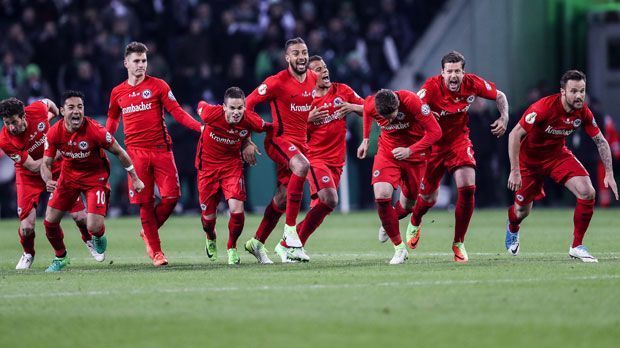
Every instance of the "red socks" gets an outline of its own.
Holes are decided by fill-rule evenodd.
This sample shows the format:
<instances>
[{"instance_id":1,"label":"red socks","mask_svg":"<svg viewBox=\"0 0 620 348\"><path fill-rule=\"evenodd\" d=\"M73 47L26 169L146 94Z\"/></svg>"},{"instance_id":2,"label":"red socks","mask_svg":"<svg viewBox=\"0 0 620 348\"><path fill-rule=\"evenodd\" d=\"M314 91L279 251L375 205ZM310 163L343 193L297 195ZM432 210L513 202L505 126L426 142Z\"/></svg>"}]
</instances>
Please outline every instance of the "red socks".
<instances>
[{"instance_id":1,"label":"red socks","mask_svg":"<svg viewBox=\"0 0 620 348\"><path fill-rule=\"evenodd\" d=\"M304 246L309 237L318 227L323 221L326 216L330 214L333 210L333 208L319 201L320 202L307 212L305 219L298 225L298 229L299 238Z\"/></svg>"},{"instance_id":2,"label":"red socks","mask_svg":"<svg viewBox=\"0 0 620 348\"><path fill-rule=\"evenodd\" d=\"M162 226L167 220L173 211L177 204L178 198L162 198L159 204L155 207L155 216L157 223L158 228Z\"/></svg>"},{"instance_id":3,"label":"red socks","mask_svg":"<svg viewBox=\"0 0 620 348\"><path fill-rule=\"evenodd\" d=\"M62 229L59 223L51 223L44 219L44 226L46 231L46 235L48 240L53 248L55 252L56 257L61 257L66 254L66 248L64 244L64 234Z\"/></svg>"},{"instance_id":4,"label":"red socks","mask_svg":"<svg viewBox=\"0 0 620 348\"><path fill-rule=\"evenodd\" d=\"M244 226L245 216L243 212L238 213L230 213L230 219L228 224L229 232L229 237L227 247L228 249L232 248L236 248L236 244L239 237L242 231Z\"/></svg>"},{"instance_id":5,"label":"red socks","mask_svg":"<svg viewBox=\"0 0 620 348\"><path fill-rule=\"evenodd\" d=\"M95 236L100 237L104 235L105 231L105 225L103 225L101 229L98 231L89 231L89 233L93 236Z\"/></svg>"},{"instance_id":6,"label":"red socks","mask_svg":"<svg viewBox=\"0 0 620 348\"><path fill-rule=\"evenodd\" d=\"M262 243L264 243L277 224L280 218L284 212L278 208L272 200L265 210L264 216L254 237Z\"/></svg>"},{"instance_id":7,"label":"red socks","mask_svg":"<svg viewBox=\"0 0 620 348\"><path fill-rule=\"evenodd\" d=\"M216 220L214 219L206 219L202 216L201 215L201 220L203 228L203 231L206 233L207 239L211 240L215 240L216 239L216 235L215 230Z\"/></svg>"},{"instance_id":8,"label":"red socks","mask_svg":"<svg viewBox=\"0 0 620 348\"><path fill-rule=\"evenodd\" d=\"M509 223L508 228L510 232L514 233L519 232L520 227L520 223L521 223L523 219L519 219L516 214L515 211L515 206L513 205L508 208L508 217Z\"/></svg>"},{"instance_id":9,"label":"red socks","mask_svg":"<svg viewBox=\"0 0 620 348\"><path fill-rule=\"evenodd\" d=\"M378 207L378 214L381 221L383 227L394 245L398 245L402 243L401 234L400 236L398 217L396 211L391 203L391 198L385 199L375 199Z\"/></svg>"},{"instance_id":10,"label":"red socks","mask_svg":"<svg viewBox=\"0 0 620 348\"><path fill-rule=\"evenodd\" d=\"M415 205L413 209L411 218L411 222L413 226L420 226L421 222L422 222L422 218L434 204L434 202L428 202L424 200L421 196L418 196Z\"/></svg>"},{"instance_id":11,"label":"red socks","mask_svg":"<svg viewBox=\"0 0 620 348\"><path fill-rule=\"evenodd\" d=\"M394 207L395 210L399 220L403 219L404 218L412 212L410 210L406 210L401 204L400 201L397 201Z\"/></svg>"},{"instance_id":12,"label":"red socks","mask_svg":"<svg viewBox=\"0 0 620 348\"><path fill-rule=\"evenodd\" d=\"M305 178L292 173L287 187L287 194L286 217L286 224L290 226L296 226L296 220L300 210L301 203Z\"/></svg>"},{"instance_id":13,"label":"red socks","mask_svg":"<svg viewBox=\"0 0 620 348\"><path fill-rule=\"evenodd\" d=\"M83 242L87 242L87 241L91 240L91 235L88 230L85 221L81 220L76 220L74 221L79 230L81 234L81 239L82 237Z\"/></svg>"},{"instance_id":14,"label":"red socks","mask_svg":"<svg viewBox=\"0 0 620 348\"><path fill-rule=\"evenodd\" d=\"M572 245L573 248L582 244L584 236L589 225L592 217L595 203L594 199L590 200L578 199L574 212L574 237Z\"/></svg>"},{"instance_id":15,"label":"red socks","mask_svg":"<svg viewBox=\"0 0 620 348\"><path fill-rule=\"evenodd\" d=\"M18 229L18 233L22 247L24 252L30 254L34 256L35 254L34 244L35 238L35 234L33 229L33 231L30 235L26 236L22 235L21 229Z\"/></svg>"},{"instance_id":16,"label":"red socks","mask_svg":"<svg viewBox=\"0 0 620 348\"><path fill-rule=\"evenodd\" d=\"M158 226L154 208L153 206L153 202L148 202L140 204L140 215L142 227L148 243L153 252L161 252L161 248L159 236L158 231Z\"/></svg>"},{"instance_id":17,"label":"red socks","mask_svg":"<svg viewBox=\"0 0 620 348\"><path fill-rule=\"evenodd\" d=\"M468 228L469 223L473 214L475 203L475 185L458 188L456 207L455 212L455 227L454 242L463 242Z\"/></svg>"}]
</instances>

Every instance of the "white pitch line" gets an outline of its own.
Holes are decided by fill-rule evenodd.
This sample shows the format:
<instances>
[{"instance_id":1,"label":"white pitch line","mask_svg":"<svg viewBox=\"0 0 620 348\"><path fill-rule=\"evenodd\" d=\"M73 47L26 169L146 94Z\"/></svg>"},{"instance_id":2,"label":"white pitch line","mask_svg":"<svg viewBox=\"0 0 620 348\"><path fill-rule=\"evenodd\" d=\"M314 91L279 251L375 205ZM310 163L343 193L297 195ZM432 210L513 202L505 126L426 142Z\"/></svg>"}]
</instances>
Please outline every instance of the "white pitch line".
<instances>
[{"instance_id":1,"label":"white pitch line","mask_svg":"<svg viewBox=\"0 0 620 348\"><path fill-rule=\"evenodd\" d=\"M99 296L126 295L141 295L157 293L172 294L183 293L255 291L284 291L307 290L339 289L356 288L385 287L403 287L408 288L412 287L433 286L473 285L488 284L497 284L512 283L510 284L545 282L566 281L586 281L615 280L620 279L620 275L606 275L602 276L587 276L556 278L531 278L517 279L509 278L505 279L449 280L436 280L420 281L398 282L387 282L372 284L363 284L359 283L349 284L314 284L290 286L276 286L266 285L250 287L245 287L233 286L208 288L210 287L179 288L161 289L152 289L121 291L98 290L86 291L62 292L34 293L4 294L0 295L0 299L4 300L26 298L38 298Z\"/></svg>"}]
</instances>

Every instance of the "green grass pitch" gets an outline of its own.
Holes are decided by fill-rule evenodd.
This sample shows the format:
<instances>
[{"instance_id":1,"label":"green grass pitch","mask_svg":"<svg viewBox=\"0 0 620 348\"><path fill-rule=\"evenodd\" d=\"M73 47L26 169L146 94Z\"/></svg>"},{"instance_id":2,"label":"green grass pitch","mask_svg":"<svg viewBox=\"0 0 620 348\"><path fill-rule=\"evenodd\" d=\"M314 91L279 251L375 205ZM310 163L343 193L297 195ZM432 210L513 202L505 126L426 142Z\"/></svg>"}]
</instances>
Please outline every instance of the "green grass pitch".
<instances>
[{"instance_id":1,"label":"green grass pitch","mask_svg":"<svg viewBox=\"0 0 620 348\"><path fill-rule=\"evenodd\" d=\"M281 233L281 224L266 243L275 265L260 266L241 246L257 228L260 216L249 215L239 245L242 265L226 265L227 216L218 217L219 261L209 262L204 252L204 238L198 217L172 217L160 234L170 265L159 270L150 265L138 234L138 217L107 220L108 250L106 262L98 263L91 259L69 217L63 223L71 264L67 270L57 274L44 274L52 254L39 219L37 227L37 254L33 269L22 273L13 270L21 251L16 235L17 220L0 221L0 347L224 347L599 347L616 347L620 337L620 210L596 210L585 243L600 263L586 264L569 259L567 253L572 234L572 210L535 210L522 227L521 253L517 258L507 255L503 246L506 214L504 210L476 210L465 242L471 259L467 265L453 263L451 250L453 215L443 211L431 211L425 218L420 244L405 265L388 266L394 248L377 241L378 218L374 212L329 216L305 247L312 260L306 264L280 264L272 249Z\"/></svg>"}]
</instances>

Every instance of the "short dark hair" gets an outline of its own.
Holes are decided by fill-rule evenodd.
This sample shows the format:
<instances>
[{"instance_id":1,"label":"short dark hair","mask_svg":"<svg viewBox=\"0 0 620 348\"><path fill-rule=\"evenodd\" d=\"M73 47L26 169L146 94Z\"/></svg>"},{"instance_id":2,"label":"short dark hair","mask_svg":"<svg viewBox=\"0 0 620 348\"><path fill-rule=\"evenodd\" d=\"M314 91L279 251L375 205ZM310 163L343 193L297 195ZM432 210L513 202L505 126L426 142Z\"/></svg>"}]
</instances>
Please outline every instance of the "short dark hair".
<instances>
[{"instance_id":1,"label":"short dark hair","mask_svg":"<svg viewBox=\"0 0 620 348\"><path fill-rule=\"evenodd\" d=\"M386 89L381 89L376 93L375 98L375 107L377 111L381 116L385 116L391 114L398 109L399 103L396 94L392 90Z\"/></svg>"},{"instance_id":2,"label":"short dark hair","mask_svg":"<svg viewBox=\"0 0 620 348\"><path fill-rule=\"evenodd\" d=\"M67 99L74 97L76 97L81 98L83 102L85 101L85 97L84 94L78 91L71 90L67 90L62 94L61 99L61 105L64 105Z\"/></svg>"},{"instance_id":3,"label":"short dark hair","mask_svg":"<svg viewBox=\"0 0 620 348\"><path fill-rule=\"evenodd\" d=\"M285 52L287 51L290 46L297 44L306 44L304 40L300 37L295 37L297 38L293 38L286 41L285 46Z\"/></svg>"},{"instance_id":4,"label":"short dark hair","mask_svg":"<svg viewBox=\"0 0 620 348\"><path fill-rule=\"evenodd\" d=\"M446 63L455 63L462 62L462 67L464 70L465 66L465 62L466 64L465 58L460 52L456 51L452 51L442 57L441 64L441 68L443 69Z\"/></svg>"},{"instance_id":5,"label":"short dark hair","mask_svg":"<svg viewBox=\"0 0 620 348\"><path fill-rule=\"evenodd\" d=\"M560 80L560 85L563 90L566 86L567 82L570 80L579 81L584 80L582 81L586 82L586 75L582 72L578 70L567 70L563 75Z\"/></svg>"},{"instance_id":6,"label":"short dark hair","mask_svg":"<svg viewBox=\"0 0 620 348\"><path fill-rule=\"evenodd\" d=\"M308 64L309 64L315 61L321 61L324 59L320 56L318 55L315 55L311 56L308 60Z\"/></svg>"},{"instance_id":7,"label":"short dark hair","mask_svg":"<svg viewBox=\"0 0 620 348\"><path fill-rule=\"evenodd\" d=\"M238 87L234 86L229 88L225 91L224 98L224 103L226 103L228 99L232 98L239 99L244 99L245 95L242 89Z\"/></svg>"},{"instance_id":8,"label":"short dark hair","mask_svg":"<svg viewBox=\"0 0 620 348\"><path fill-rule=\"evenodd\" d=\"M22 101L16 98L13 97L0 101L0 117L5 118L9 118L15 115L22 117L25 115L24 105Z\"/></svg>"},{"instance_id":9,"label":"short dark hair","mask_svg":"<svg viewBox=\"0 0 620 348\"><path fill-rule=\"evenodd\" d=\"M124 56L126 57L133 53L139 53L137 54L147 53L148 49L146 45L140 42L134 41L133 41L126 46L125 50L125 54Z\"/></svg>"}]
</instances>

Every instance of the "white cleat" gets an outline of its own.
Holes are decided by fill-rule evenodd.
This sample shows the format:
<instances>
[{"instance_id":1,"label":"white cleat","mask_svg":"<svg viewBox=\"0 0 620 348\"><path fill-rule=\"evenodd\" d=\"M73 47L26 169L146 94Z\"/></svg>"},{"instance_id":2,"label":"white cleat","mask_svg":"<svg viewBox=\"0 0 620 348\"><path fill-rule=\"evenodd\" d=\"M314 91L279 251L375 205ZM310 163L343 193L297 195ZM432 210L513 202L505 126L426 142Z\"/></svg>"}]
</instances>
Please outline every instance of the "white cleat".
<instances>
[{"instance_id":1,"label":"white cleat","mask_svg":"<svg viewBox=\"0 0 620 348\"><path fill-rule=\"evenodd\" d=\"M395 246L394 245L395 251L393 258L390 260L389 264L394 265L399 264L403 264L408 258L408 252L404 243L399 244L401 245Z\"/></svg>"},{"instance_id":2,"label":"white cleat","mask_svg":"<svg viewBox=\"0 0 620 348\"><path fill-rule=\"evenodd\" d=\"M389 236L387 234L387 233L383 227L384 226L380 226L378 234L378 238L379 242L384 243L389 239Z\"/></svg>"},{"instance_id":3,"label":"white cleat","mask_svg":"<svg viewBox=\"0 0 620 348\"><path fill-rule=\"evenodd\" d=\"M20 259L15 268L17 270L21 270L30 269L34 259L34 255L27 253L23 253Z\"/></svg>"},{"instance_id":4,"label":"white cleat","mask_svg":"<svg viewBox=\"0 0 620 348\"><path fill-rule=\"evenodd\" d=\"M280 256L282 264L283 263L295 263L299 261L290 258L289 251L290 250L295 248L287 248L283 246L278 242L274 250L277 255Z\"/></svg>"},{"instance_id":5,"label":"white cleat","mask_svg":"<svg viewBox=\"0 0 620 348\"><path fill-rule=\"evenodd\" d=\"M97 252L94 247L91 240L89 240L85 242L85 244L90 253L97 262L101 262L105 260L105 253L97 253Z\"/></svg>"},{"instance_id":6,"label":"white cleat","mask_svg":"<svg viewBox=\"0 0 620 348\"><path fill-rule=\"evenodd\" d=\"M273 261L269 259L267 255L267 251L263 243L254 238L252 238L246 242L245 247L246 251L254 255L260 264L273 264Z\"/></svg>"},{"instance_id":7,"label":"white cleat","mask_svg":"<svg viewBox=\"0 0 620 348\"><path fill-rule=\"evenodd\" d=\"M284 229L284 233L282 238L285 242L288 247L296 248L300 248L303 246L299 237L295 226L289 226L285 224Z\"/></svg>"},{"instance_id":8,"label":"white cleat","mask_svg":"<svg viewBox=\"0 0 620 348\"><path fill-rule=\"evenodd\" d=\"M573 247L569 248L569 256L574 259L578 259L584 262L591 263L598 263L598 260L589 253L587 249L584 245L580 245L574 248Z\"/></svg>"},{"instance_id":9,"label":"white cleat","mask_svg":"<svg viewBox=\"0 0 620 348\"><path fill-rule=\"evenodd\" d=\"M310 260L309 256L305 253L305 249L303 247L301 248L288 248L287 251L287 256L289 259L304 262L309 262Z\"/></svg>"}]
</instances>

